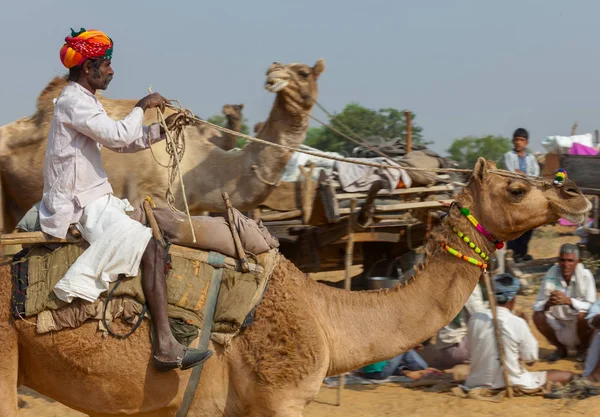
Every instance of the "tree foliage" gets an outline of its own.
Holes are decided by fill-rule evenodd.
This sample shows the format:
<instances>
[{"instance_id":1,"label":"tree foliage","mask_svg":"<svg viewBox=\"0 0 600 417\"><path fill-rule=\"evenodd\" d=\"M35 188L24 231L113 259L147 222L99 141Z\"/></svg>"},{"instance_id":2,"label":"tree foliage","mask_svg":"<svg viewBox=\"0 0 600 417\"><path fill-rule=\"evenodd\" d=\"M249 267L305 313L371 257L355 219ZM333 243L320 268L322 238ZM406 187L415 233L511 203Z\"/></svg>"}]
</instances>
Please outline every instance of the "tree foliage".
<instances>
[{"instance_id":1,"label":"tree foliage","mask_svg":"<svg viewBox=\"0 0 600 417\"><path fill-rule=\"evenodd\" d=\"M347 133L346 126L356 135L348 134L352 137L363 139L374 136L380 136L386 139L401 138L406 140L406 119L403 111L392 108L385 108L377 110L368 109L356 103L351 103L346 106L342 112L335 114L328 124L338 130ZM305 144L326 151L338 152L349 155L357 145L326 127L313 127L308 130ZM412 130L412 137L413 143L423 143L422 128L414 123L415 114L411 112Z\"/></svg>"},{"instance_id":2,"label":"tree foliage","mask_svg":"<svg viewBox=\"0 0 600 417\"><path fill-rule=\"evenodd\" d=\"M218 114L210 117L207 121L214 124L224 127L227 127L227 120L225 116L220 114ZM250 131L248 124L248 120L244 117L242 124L240 132L244 134L249 135ZM237 137L236 142L236 147L241 148L246 144L247 140L243 138Z\"/></svg>"},{"instance_id":3,"label":"tree foliage","mask_svg":"<svg viewBox=\"0 0 600 417\"><path fill-rule=\"evenodd\" d=\"M469 136L455 140L447 151L452 159L456 161L464 168L473 168L478 158L483 157L486 159L495 161L499 168L504 168L503 158L504 154L512 148L511 140L505 137L489 135L484 137L479 137Z\"/></svg>"}]
</instances>

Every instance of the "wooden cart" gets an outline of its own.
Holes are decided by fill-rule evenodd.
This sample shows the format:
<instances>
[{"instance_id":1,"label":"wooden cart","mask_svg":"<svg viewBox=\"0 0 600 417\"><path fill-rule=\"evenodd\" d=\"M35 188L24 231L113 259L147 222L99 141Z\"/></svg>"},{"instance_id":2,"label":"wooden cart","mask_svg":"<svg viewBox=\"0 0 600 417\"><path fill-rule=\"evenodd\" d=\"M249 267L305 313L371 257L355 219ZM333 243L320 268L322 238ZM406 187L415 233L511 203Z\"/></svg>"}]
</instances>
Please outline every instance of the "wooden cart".
<instances>
[{"instance_id":1,"label":"wooden cart","mask_svg":"<svg viewBox=\"0 0 600 417\"><path fill-rule=\"evenodd\" d=\"M344 270L348 235L351 234L354 245L352 265L363 264L363 271L372 271L373 265L384 271L398 270L391 265L399 267L405 272L413 267L416 250L421 247L431 228L439 222L442 209L451 203L458 190L456 186L448 183L449 177L440 174L438 183L432 186L397 189L391 192L382 189L382 183L375 182L368 193L346 193L322 171L313 176L314 166L310 168L302 167L298 181L281 183L252 215L255 220L261 219L272 234L279 239L282 253L304 272L318 272ZM366 273L356 281L352 285L357 288L366 288ZM353 200L357 206L352 216L350 207Z\"/></svg>"}]
</instances>

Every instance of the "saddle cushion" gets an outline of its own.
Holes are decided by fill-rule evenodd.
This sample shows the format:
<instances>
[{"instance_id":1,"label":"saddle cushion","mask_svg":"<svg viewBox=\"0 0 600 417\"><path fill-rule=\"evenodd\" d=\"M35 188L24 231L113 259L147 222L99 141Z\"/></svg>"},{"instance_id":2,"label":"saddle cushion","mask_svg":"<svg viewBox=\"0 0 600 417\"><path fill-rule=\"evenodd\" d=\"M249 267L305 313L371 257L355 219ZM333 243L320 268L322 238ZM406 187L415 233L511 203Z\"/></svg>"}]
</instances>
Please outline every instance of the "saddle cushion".
<instances>
[{"instance_id":1,"label":"saddle cushion","mask_svg":"<svg viewBox=\"0 0 600 417\"><path fill-rule=\"evenodd\" d=\"M279 259L278 249L273 249L249 259L251 272L243 273L238 268L238 261L217 253L171 245L171 267L167 276L167 288L170 318L179 319L200 329L203 323L204 309L208 289L217 269L222 269L222 278L211 337L213 341L226 345L242 328L249 315L261 300L269 278ZM32 246L25 256L16 257L13 266L13 275L19 275L15 279L15 300L17 293L24 301L24 317L38 316L38 333L81 325L86 319L97 319L106 298L106 293L94 303L78 300L70 305L58 299L52 290L71 265L86 249L87 243L77 244L65 244L54 250L40 245ZM131 318L127 311L135 313L142 310L134 305L145 304L145 299L141 288L141 272L135 277L123 278L113 297L110 316ZM125 304L119 304L121 298L128 300ZM133 306L123 307L132 302Z\"/></svg>"}]
</instances>

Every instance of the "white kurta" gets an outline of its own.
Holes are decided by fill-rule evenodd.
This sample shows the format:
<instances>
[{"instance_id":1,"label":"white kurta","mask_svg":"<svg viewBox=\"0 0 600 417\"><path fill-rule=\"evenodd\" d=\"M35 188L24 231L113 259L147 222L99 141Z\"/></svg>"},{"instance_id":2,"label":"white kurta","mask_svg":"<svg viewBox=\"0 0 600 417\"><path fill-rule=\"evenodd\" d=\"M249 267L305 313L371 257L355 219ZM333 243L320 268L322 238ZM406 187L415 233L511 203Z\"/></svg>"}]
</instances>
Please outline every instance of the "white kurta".
<instances>
[{"instance_id":1,"label":"white kurta","mask_svg":"<svg viewBox=\"0 0 600 417\"><path fill-rule=\"evenodd\" d=\"M55 104L53 117L49 133L44 166L44 187L42 201L40 207L40 226L45 233L61 238L65 238L70 224L78 222L84 208L93 201L113 191L102 165L101 150L103 146L118 152L135 152L148 148L151 142L161 139L159 124L153 124L149 128L143 126L144 111L137 106L122 121L115 121L108 116L99 100L92 94L77 83L69 82Z\"/></svg>"},{"instance_id":2,"label":"white kurta","mask_svg":"<svg viewBox=\"0 0 600 417\"><path fill-rule=\"evenodd\" d=\"M546 312L546 316L548 324L555 332L556 336L560 343L570 348L576 348L579 344L579 340L577 332L577 315L581 312L587 312L596 300L596 287L594 278L591 272L584 268L583 264L577 264L574 274L568 284L565 281L558 265L553 266L546 274L544 278L534 306L534 311L544 311L544 307L550 297L551 292L555 290L561 291L572 300L572 307L567 305L553 306Z\"/></svg>"},{"instance_id":3,"label":"white kurta","mask_svg":"<svg viewBox=\"0 0 600 417\"><path fill-rule=\"evenodd\" d=\"M454 321L443 327L438 333L436 340L436 348L441 349L460 343L467 334L467 325L470 318L475 313L485 310L488 306L488 302L483 300L483 295L480 285L476 285L474 290L459 314L459 324Z\"/></svg>"},{"instance_id":4,"label":"white kurta","mask_svg":"<svg viewBox=\"0 0 600 417\"><path fill-rule=\"evenodd\" d=\"M75 262L56 286L54 290L59 299L70 302L75 296L93 302L121 273L130 276L137 274L140 262L151 235L150 229L129 218L125 210L132 208L126 200L120 200L112 195L113 191L102 165L101 150L103 146L118 152L135 152L148 148L152 142L161 139L159 126L155 124L148 128L143 126L144 111L136 106L129 115L120 121L114 121L108 116L99 100L92 94L77 83L69 82L56 102L47 145L44 169L44 192L40 207L40 226L45 233L61 238L65 237L70 224L76 224L90 246Z\"/></svg>"},{"instance_id":5,"label":"white kurta","mask_svg":"<svg viewBox=\"0 0 600 417\"><path fill-rule=\"evenodd\" d=\"M506 365L512 385L530 389L538 388L544 385L546 381L546 372L530 372L521 366L520 361L531 362L538 360L538 343L525 320L512 314L510 310L503 307L497 307L498 319L502 334L506 356ZM479 387L501 388L505 386L502 367L500 362L494 330L491 310L487 309L472 316L468 326L468 337L470 349L472 353L470 372L465 385L472 388Z\"/></svg>"}]
</instances>

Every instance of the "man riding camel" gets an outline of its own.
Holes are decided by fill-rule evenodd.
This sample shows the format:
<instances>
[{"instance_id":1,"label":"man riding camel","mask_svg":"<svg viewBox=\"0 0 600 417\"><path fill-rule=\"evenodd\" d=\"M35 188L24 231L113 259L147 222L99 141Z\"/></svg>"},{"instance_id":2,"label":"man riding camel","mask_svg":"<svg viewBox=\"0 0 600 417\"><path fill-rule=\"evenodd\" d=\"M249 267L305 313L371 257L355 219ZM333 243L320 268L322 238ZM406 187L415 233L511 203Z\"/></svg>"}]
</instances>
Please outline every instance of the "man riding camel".
<instances>
[{"instance_id":1,"label":"man riding camel","mask_svg":"<svg viewBox=\"0 0 600 417\"><path fill-rule=\"evenodd\" d=\"M145 110L157 107L163 110L167 100L157 93L142 98L122 121L111 120L95 95L97 90L106 90L115 72L111 67L113 41L101 31L82 29L67 36L59 54L62 62L69 71L69 82L56 102L45 155L43 196L40 206L40 226L45 233L63 239L73 224L90 245L53 289L59 299L68 302L80 297L93 303L120 274L135 276L142 262L142 286L151 315L155 366L158 370L187 369L203 363L213 352L183 347L174 337L169 326L166 284L166 249L152 237L151 230L130 218L126 212L133 210L128 201L116 198L102 165L101 152L102 146L117 152L135 152L150 148L150 144L165 138L160 125L142 126ZM173 116L167 118L167 127L173 122Z\"/></svg>"}]
</instances>

